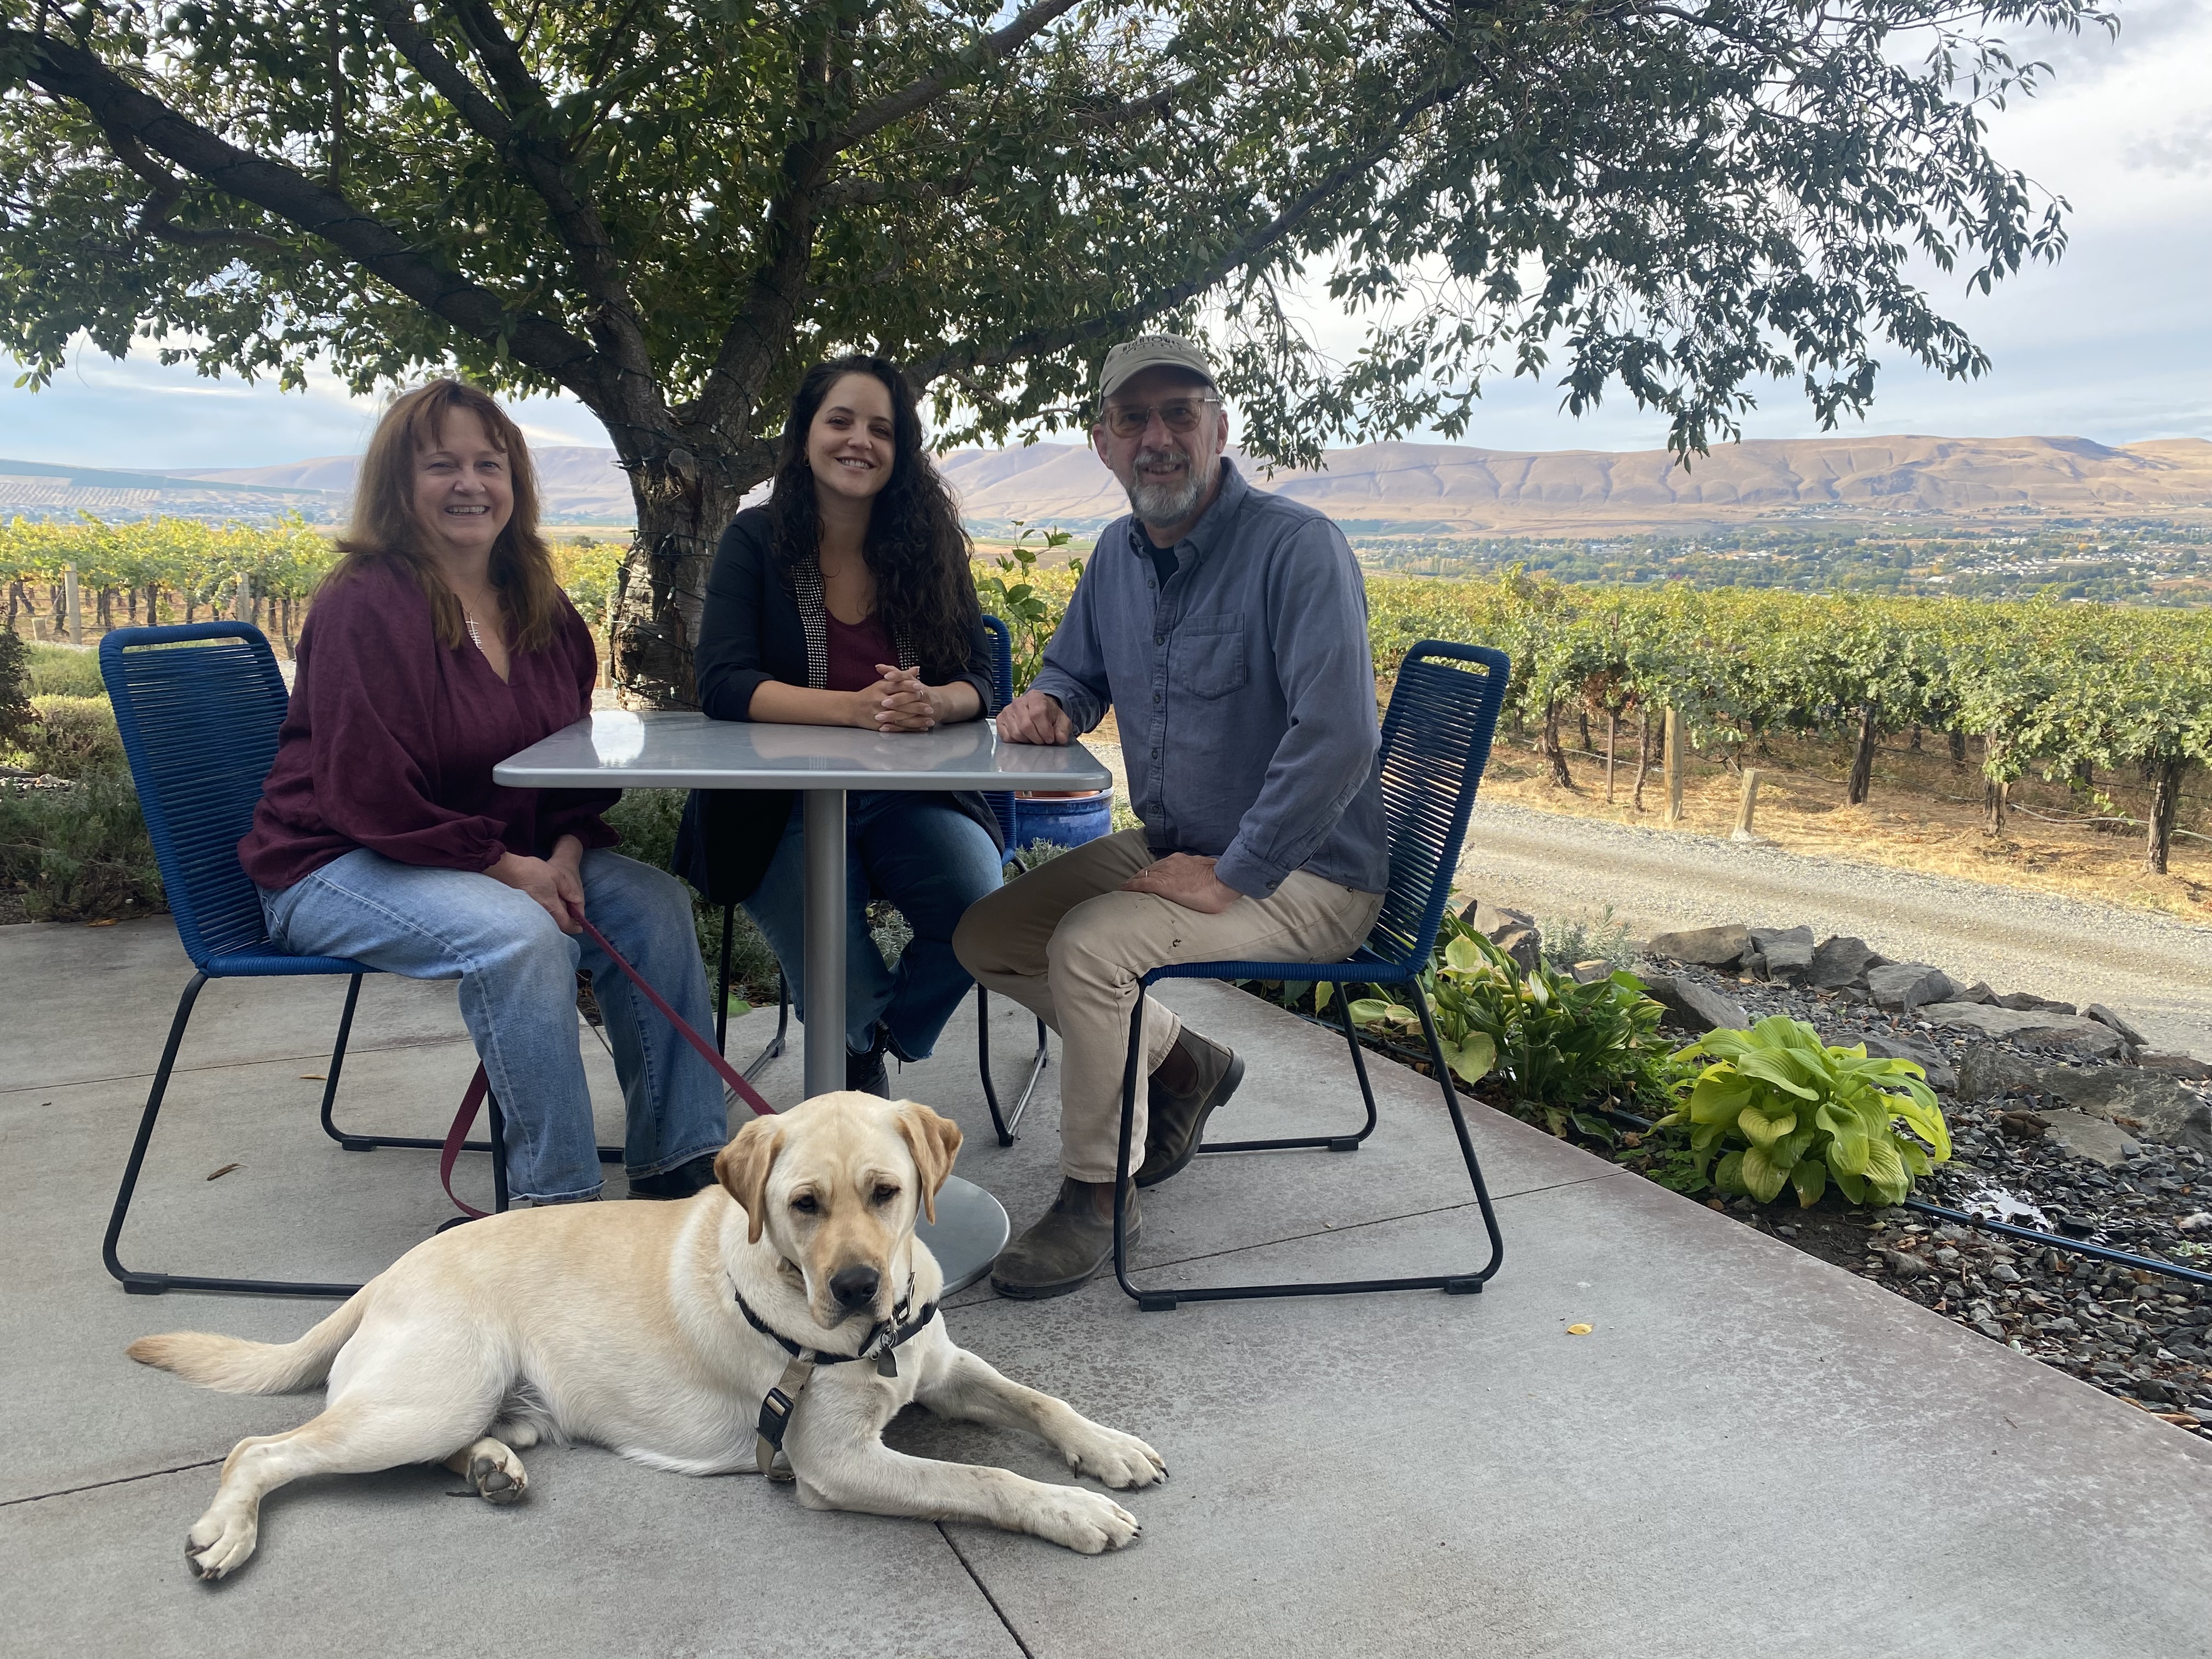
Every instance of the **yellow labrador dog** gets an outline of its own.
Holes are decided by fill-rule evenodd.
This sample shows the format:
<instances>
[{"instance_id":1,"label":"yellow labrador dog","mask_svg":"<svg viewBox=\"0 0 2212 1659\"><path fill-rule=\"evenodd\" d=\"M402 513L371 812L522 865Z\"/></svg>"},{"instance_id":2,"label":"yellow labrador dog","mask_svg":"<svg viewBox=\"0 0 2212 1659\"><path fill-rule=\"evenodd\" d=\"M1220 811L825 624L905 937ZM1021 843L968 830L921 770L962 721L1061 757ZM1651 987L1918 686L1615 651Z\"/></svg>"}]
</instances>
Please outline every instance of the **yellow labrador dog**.
<instances>
[{"instance_id":1,"label":"yellow labrador dog","mask_svg":"<svg viewBox=\"0 0 2212 1659\"><path fill-rule=\"evenodd\" d=\"M227 1459L213 1504L187 1534L186 1560L198 1577L220 1580L252 1556L262 1498L299 1477L442 1462L494 1504L516 1501L528 1485L517 1452L545 1437L595 1443L661 1469L702 1476L769 1464L775 1430L808 1507L988 1522L1091 1553L1125 1545L1139 1533L1137 1519L1102 1492L1029 1480L1007 1470L914 1458L884 1446L880 1431L910 1401L941 1414L1030 1432L1055 1449L1073 1470L1121 1490L1164 1479L1163 1460L1140 1439L1090 1422L1060 1401L1016 1384L951 1342L934 1310L943 1276L914 1229L949 1172L962 1137L957 1126L921 1105L839 1091L747 1124L717 1160L720 1184L678 1204L599 1203L514 1211L441 1234L417 1246L300 1340L279 1346L198 1332L149 1336L130 1346L131 1358L230 1393L281 1393L329 1382L324 1412L289 1433L243 1439Z\"/></svg>"}]
</instances>

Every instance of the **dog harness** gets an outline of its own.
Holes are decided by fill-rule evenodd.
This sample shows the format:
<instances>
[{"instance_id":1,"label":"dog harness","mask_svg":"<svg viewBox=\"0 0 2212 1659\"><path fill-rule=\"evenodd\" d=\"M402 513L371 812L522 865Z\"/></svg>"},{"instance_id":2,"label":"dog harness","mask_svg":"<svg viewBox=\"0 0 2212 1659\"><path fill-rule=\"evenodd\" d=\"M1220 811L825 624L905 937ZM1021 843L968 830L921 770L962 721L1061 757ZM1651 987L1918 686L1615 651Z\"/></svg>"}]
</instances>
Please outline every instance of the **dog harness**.
<instances>
[{"instance_id":1,"label":"dog harness","mask_svg":"<svg viewBox=\"0 0 2212 1659\"><path fill-rule=\"evenodd\" d=\"M757 1417L756 1454L760 1473L772 1480L789 1480L796 1478L787 1463L780 1474L775 1465L794 1407L817 1368L872 1358L878 1376L895 1377L899 1374L894 1351L925 1330L939 1312L937 1302L927 1303L910 1319L904 1316L911 1305L913 1282L910 1277L908 1294L895 1305L890 1320L874 1324L857 1352L835 1355L801 1346L764 1322L732 1285L736 1306L754 1328L775 1341L792 1357L778 1382L764 1397Z\"/></svg>"}]
</instances>

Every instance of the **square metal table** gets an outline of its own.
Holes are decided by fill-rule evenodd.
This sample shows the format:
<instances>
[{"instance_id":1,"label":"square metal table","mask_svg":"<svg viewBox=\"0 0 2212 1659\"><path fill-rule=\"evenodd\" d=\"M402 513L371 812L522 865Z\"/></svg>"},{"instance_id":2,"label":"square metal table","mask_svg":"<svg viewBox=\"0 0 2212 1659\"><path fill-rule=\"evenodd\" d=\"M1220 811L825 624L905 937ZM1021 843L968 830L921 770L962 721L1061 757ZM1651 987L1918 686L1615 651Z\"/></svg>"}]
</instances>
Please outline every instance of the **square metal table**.
<instances>
[{"instance_id":1,"label":"square metal table","mask_svg":"<svg viewBox=\"0 0 2212 1659\"><path fill-rule=\"evenodd\" d=\"M663 787L797 791L804 800L804 1091L806 1097L844 1088L846 1053L847 792L855 789L926 791L1086 790L1107 787L1111 775L1079 743L1058 746L1005 744L988 719L943 726L927 732L879 733L847 727L720 721L692 711L598 712L499 763L493 775L502 786L536 788ZM1011 1230L1003 1206L981 1188L954 1176L937 1197L938 1220L919 1229L945 1270L946 1293L980 1279L1006 1242Z\"/></svg>"}]
</instances>

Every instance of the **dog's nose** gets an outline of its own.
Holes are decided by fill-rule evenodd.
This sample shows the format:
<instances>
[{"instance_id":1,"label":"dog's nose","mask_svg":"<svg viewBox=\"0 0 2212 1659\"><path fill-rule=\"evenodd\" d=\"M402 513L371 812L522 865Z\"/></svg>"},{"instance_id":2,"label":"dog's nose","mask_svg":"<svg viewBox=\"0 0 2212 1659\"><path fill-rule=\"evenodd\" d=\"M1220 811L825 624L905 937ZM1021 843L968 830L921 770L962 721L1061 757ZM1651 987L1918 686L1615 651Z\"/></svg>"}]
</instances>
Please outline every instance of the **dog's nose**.
<instances>
[{"instance_id":1,"label":"dog's nose","mask_svg":"<svg viewBox=\"0 0 2212 1659\"><path fill-rule=\"evenodd\" d=\"M862 1266L855 1266L839 1270L830 1279L830 1288L840 1304L848 1308L857 1308L871 1303L876 1296L880 1282L880 1274L876 1268Z\"/></svg>"}]
</instances>

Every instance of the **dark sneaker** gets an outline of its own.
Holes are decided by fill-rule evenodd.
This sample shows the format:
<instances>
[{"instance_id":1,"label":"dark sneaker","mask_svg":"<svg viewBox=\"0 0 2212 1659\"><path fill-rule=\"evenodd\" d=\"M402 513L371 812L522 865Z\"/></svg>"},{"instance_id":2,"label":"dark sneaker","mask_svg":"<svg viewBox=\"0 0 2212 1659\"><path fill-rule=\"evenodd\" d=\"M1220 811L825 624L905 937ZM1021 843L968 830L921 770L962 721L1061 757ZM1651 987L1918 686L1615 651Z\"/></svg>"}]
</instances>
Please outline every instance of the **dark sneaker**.
<instances>
[{"instance_id":1,"label":"dark sneaker","mask_svg":"<svg viewBox=\"0 0 2212 1659\"><path fill-rule=\"evenodd\" d=\"M890 1098L890 1091L886 1060L887 1038L884 1029L880 1024L876 1027L870 1048L859 1054L847 1051L846 1089Z\"/></svg>"},{"instance_id":2,"label":"dark sneaker","mask_svg":"<svg viewBox=\"0 0 2212 1659\"><path fill-rule=\"evenodd\" d=\"M1243 1061L1231 1051L1184 1028L1176 1045L1188 1058L1195 1080L1187 1091L1170 1091L1154 1076L1148 1083L1148 1125L1145 1160L1134 1178L1136 1187L1146 1188L1164 1181L1186 1168L1200 1144L1206 1119L1235 1092L1244 1073Z\"/></svg>"},{"instance_id":3,"label":"dark sneaker","mask_svg":"<svg viewBox=\"0 0 2212 1659\"><path fill-rule=\"evenodd\" d=\"M998 1295L1019 1299L1043 1299L1073 1292L1110 1263L1115 1248L1112 1217L1097 1217L1087 1185L1064 1178L1060 1192L1046 1214L1005 1249L993 1265L990 1284ZM1140 1212L1133 1192L1128 1198L1127 1214L1127 1240L1133 1246L1140 1233Z\"/></svg>"},{"instance_id":4,"label":"dark sneaker","mask_svg":"<svg viewBox=\"0 0 2212 1659\"><path fill-rule=\"evenodd\" d=\"M708 1152L672 1169L653 1176L630 1178L629 1185L629 1196L635 1199L667 1200L686 1199L706 1188L716 1184L715 1166L717 1153Z\"/></svg>"}]
</instances>

